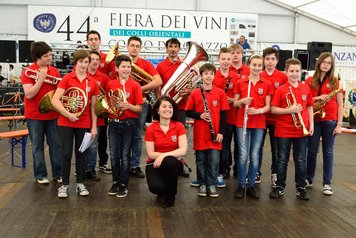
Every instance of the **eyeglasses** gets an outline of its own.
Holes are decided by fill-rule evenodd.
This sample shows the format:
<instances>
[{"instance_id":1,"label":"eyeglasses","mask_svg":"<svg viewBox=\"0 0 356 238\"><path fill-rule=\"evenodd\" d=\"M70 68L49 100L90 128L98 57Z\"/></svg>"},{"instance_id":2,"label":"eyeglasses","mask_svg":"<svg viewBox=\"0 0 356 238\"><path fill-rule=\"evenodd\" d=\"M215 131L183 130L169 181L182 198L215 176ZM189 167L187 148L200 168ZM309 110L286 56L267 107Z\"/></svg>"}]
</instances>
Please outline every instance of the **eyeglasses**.
<instances>
[{"instance_id":1,"label":"eyeglasses","mask_svg":"<svg viewBox=\"0 0 356 238\"><path fill-rule=\"evenodd\" d=\"M330 61L323 61L320 63L330 65L333 63Z\"/></svg>"}]
</instances>

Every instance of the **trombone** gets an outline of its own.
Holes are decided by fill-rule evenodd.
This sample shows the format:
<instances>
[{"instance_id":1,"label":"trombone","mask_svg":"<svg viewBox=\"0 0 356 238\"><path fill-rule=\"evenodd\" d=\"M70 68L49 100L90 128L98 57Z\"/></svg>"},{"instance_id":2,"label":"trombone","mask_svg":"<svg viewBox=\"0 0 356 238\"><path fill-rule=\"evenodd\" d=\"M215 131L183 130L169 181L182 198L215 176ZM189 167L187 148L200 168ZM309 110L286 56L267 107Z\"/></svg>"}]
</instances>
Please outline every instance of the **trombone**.
<instances>
[{"instance_id":1,"label":"trombone","mask_svg":"<svg viewBox=\"0 0 356 238\"><path fill-rule=\"evenodd\" d=\"M37 82L38 78L38 71L30 69L26 67L23 68L24 72L25 76L26 76L33 79ZM57 85L60 80L61 82L61 78L60 78L53 76L47 74L45 79L44 82L50 84Z\"/></svg>"}]
</instances>

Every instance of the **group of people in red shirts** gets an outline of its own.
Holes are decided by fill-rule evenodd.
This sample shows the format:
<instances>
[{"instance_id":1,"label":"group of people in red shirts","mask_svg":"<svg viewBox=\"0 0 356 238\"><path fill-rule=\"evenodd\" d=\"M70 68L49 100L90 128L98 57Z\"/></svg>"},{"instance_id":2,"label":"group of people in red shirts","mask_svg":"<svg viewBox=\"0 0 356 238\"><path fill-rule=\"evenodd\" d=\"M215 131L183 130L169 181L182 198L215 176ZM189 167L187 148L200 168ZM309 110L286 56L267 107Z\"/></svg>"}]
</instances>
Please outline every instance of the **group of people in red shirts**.
<instances>
[{"instance_id":1,"label":"group of people in red shirts","mask_svg":"<svg viewBox=\"0 0 356 238\"><path fill-rule=\"evenodd\" d=\"M107 123L111 170L107 166L107 154L99 164L100 171L112 173L112 185L108 192L110 196L125 197L128 193L129 174L134 174L141 178L146 176L139 167L145 167L149 191L161 197L163 207L174 206L179 175L185 175L182 158L186 155L188 144L185 128L186 116L194 119L194 143L197 177L190 185L199 187L198 196L218 197L217 187L225 187L224 178L229 177L232 164L238 182L235 197L242 198L246 195L256 199L260 196L255 185L261 181L262 152L267 129L269 133L272 156L271 175L273 189L269 197L275 198L283 195L286 184L286 170L292 143L296 172L296 195L306 201L310 198L304 187L312 186L314 180L319 138L323 136L323 193L329 195L333 193L331 185L333 162L333 146L335 135L341 133L342 113L342 90L331 97L332 92L340 86L334 75L334 60L331 54L323 52L316 64L316 73L305 84L300 82L301 64L297 59L287 59L285 74L277 70L278 51L272 48L265 49L262 56L256 54L250 57L248 67L242 63L243 49L237 44L221 49L218 57L219 69L209 63L204 64L198 69L203 85L198 88L184 88L177 92L183 99L177 105L171 98L172 94L160 97L152 107L153 123L147 127L144 138L148 157L145 165L140 164L143 131L149 108L147 93L163 87L183 62L178 55L181 46L178 39L172 38L166 42L167 58L154 68L152 64L139 56L142 42L138 36L130 37L127 43L128 55L119 55L109 63L105 62L106 55L99 50L100 34L96 31L91 31L86 35L90 51L78 49L73 56L74 70L62 78L57 86L44 81L48 75L59 77L58 71L50 65L52 59L51 48L44 42L32 42L31 51L34 63L29 68L37 72L35 81L23 72L21 77L25 95L25 115L27 119L32 148L35 178L39 184L49 184L44 153L44 137L49 145L53 179L62 184L58 190L58 198L68 198L71 159L74 144L76 163L76 192L83 196L90 195L84 184L85 177L99 182L95 169L98 149L103 143L106 151L106 122L95 114L95 106L99 95L105 98L107 106L111 107ZM43 115L38 110L38 105L43 96L55 89L51 102L55 110ZM326 117L313 120L313 101L325 101ZM139 67L153 77L145 83L136 81L131 75ZM90 133L93 144L84 152L78 150L86 133ZM232 154L231 145L234 137L234 149Z\"/></svg>"}]
</instances>

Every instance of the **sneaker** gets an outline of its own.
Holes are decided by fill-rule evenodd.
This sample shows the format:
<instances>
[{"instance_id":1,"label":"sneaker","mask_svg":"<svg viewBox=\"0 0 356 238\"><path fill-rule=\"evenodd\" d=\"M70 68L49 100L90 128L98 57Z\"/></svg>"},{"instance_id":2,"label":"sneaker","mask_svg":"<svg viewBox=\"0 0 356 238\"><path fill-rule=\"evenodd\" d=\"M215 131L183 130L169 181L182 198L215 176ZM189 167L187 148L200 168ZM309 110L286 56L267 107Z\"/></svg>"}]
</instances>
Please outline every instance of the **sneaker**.
<instances>
[{"instance_id":1,"label":"sneaker","mask_svg":"<svg viewBox=\"0 0 356 238\"><path fill-rule=\"evenodd\" d=\"M237 198L244 198L245 194L245 190L247 189L244 188L239 186L237 190L234 192L234 196Z\"/></svg>"},{"instance_id":2,"label":"sneaker","mask_svg":"<svg viewBox=\"0 0 356 238\"><path fill-rule=\"evenodd\" d=\"M277 174L276 173L272 173L271 176L271 178L272 188L276 188L277 186L276 182L277 180Z\"/></svg>"},{"instance_id":3,"label":"sneaker","mask_svg":"<svg viewBox=\"0 0 356 238\"><path fill-rule=\"evenodd\" d=\"M42 184L49 184L50 183L48 179L49 178L43 177L45 178L37 179L37 183Z\"/></svg>"},{"instance_id":4,"label":"sneaker","mask_svg":"<svg viewBox=\"0 0 356 238\"><path fill-rule=\"evenodd\" d=\"M246 195L251 197L255 199L259 199L259 194L255 189L254 187L250 187L246 189Z\"/></svg>"},{"instance_id":5,"label":"sneaker","mask_svg":"<svg viewBox=\"0 0 356 238\"><path fill-rule=\"evenodd\" d=\"M333 193L333 191L330 185L329 184L325 184L323 187L323 194L328 195L332 195Z\"/></svg>"},{"instance_id":6,"label":"sneaker","mask_svg":"<svg viewBox=\"0 0 356 238\"><path fill-rule=\"evenodd\" d=\"M271 193L269 195L270 198L277 198L284 195L284 189L282 187L278 187L277 185L277 187L273 189Z\"/></svg>"},{"instance_id":7,"label":"sneaker","mask_svg":"<svg viewBox=\"0 0 356 238\"><path fill-rule=\"evenodd\" d=\"M179 176L184 177L189 177L190 176L189 173L184 170L184 168L182 168L179 172Z\"/></svg>"},{"instance_id":8,"label":"sneaker","mask_svg":"<svg viewBox=\"0 0 356 238\"><path fill-rule=\"evenodd\" d=\"M308 188L313 186L313 184L311 181L310 183L308 179L306 179L305 182L305 187Z\"/></svg>"},{"instance_id":9,"label":"sneaker","mask_svg":"<svg viewBox=\"0 0 356 238\"><path fill-rule=\"evenodd\" d=\"M226 187L226 185L224 181L223 175L219 174L217 177L217 186L218 188L222 188Z\"/></svg>"},{"instance_id":10,"label":"sneaker","mask_svg":"<svg viewBox=\"0 0 356 238\"><path fill-rule=\"evenodd\" d=\"M219 196L219 195L216 190L216 187L213 185L209 187L208 190L209 196L215 198Z\"/></svg>"},{"instance_id":11,"label":"sneaker","mask_svg":"<svg viewBox=\"0 0 356 238\"><path fill-rule=\"evenodd\" d=\"M173 207L174 205L175 199L175 195L170 195L172 196L167 196L164 201L162 207L162 208L166 208Z\"/></svg>"},{"instance_id":12,"label":"sneaker","mask_svg":"<svg viewBox=\"0 0 356 238\"><path fill-rule=\"evenodd\" d=\"M115 196L117 193L119 185L118 183L113 183L109 191L108 190L108 195L113 196Z\"/></svg>"},{"instance_id":13,"label":"sneaker","mask_svg":"<svg viewBox=\"0 0 356 238\"><path fill-rule=\"evenodd\" d=\"M310 198L308 194L305 190L304 188L297 188L296 195L303 200L309 200Z\"/></svg>"},{"instance_id":14,"label":"sneaker","mask_svg":"<svg viewBox=\"0 0 356 238\"><path fill-rule=\"evenodd\" d=\"M107 174L111 174L112 173L112 169L107 167L107 165L101 165L103 166L99 166L99 171L103 172Z\"/></svg>"},{"instance_id":15,"label":"sneaker","mask_svg":"<svg viewBox=\"0 0 356 238\"><path fill-rule=\"evenodd\" d=\"M140 167L135 167L137 168L131 168L131 170L130 170L132 175L134 175L140 178L145 178L145 175L142 171Z\"/></svg>"},{"instance_id":16,"label":"sneaker","mask_svg":"<svg viewBox=\"0 0 356 238\"><path fill-rule=\"evenodd\" d=\"M261 182L261 176L258 172L255 177L255 184L260 184Z\"/></svg>"},{"instance_id":17,"label":"sneaker","mask_svg":"<svg viewBox=\"0 0 356 238\"><path fill-rule=\"evenodd\" d=\"M193 180L190 184L191 187L199 187L200 185L198 181L197 180Z\"/></svg>"},{"instance_id":18,"label":"sneaker","mask_svg":"<svg viewBox=\"0 0 356 238\"><path fill-rule=\"evenodd\" d=\"M87 180L94 181L100 181L100 177L96 175L95 171L87 171L85 175L85 177Z\"/></svg>"},{"instance_id":19,"label":"sneaker","mask_svg":"<svg viewBox=\"0 0 356 238\"><path fill-rule=\"evenodd\" d=\"M122 184L120 185L119 185L116 195L116 197L126 197L128 193L128 190L126 185Z\"/></svg>"},{"instance_id":20,"label":"sneaker","mask_svg":"<svg viewBox=\"0 0 356 238\"><path fill-rule=\"evenodd\" d=\"M89 192L83 183L77 183L76 192L80 194L82 196L88 196L89 194Z\"/></svg>"},{"instance_id":21,"label":"sneaker","mask_svg":"<svg viewBox=\"0 0 356 238\"><path fill-rule=\"evenodd\" d=\"M202 197L206 197L207 195L206 185L202 185L199 187L198 196Z\"/></svg>"},{"instance_id":22,"label":"sneaker","mask_svg":"<svg viewBox=\"0 0 356 238\"><path fill-rule=\"evenodd\" d=\"M60 198L67 198L68 196L68 192L69 186L67 185L62 185L62 186L58 188L58 192L57 196Z\"/></svg>"},{"instance_id":23,"label":"sneaker","mask_svg":"<svg viewBox=\"0 0 356 238\"><path fill-rule=\"evenodd\" d=\"M53 180L56 181L58 183L62 183L62 177L58 177Z\"/></svg>"}]
</instances>

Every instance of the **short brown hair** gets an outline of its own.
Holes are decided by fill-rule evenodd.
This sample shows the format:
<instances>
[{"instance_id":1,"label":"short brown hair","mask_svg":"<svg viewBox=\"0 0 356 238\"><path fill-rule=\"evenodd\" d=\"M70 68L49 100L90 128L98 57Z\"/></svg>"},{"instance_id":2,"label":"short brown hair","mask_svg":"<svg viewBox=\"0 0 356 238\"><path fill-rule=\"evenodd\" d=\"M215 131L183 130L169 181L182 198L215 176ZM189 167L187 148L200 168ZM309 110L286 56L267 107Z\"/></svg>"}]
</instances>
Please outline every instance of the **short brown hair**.
<instances>
[{"instance_id":1,"label":"short brown hair","mask_svg":"<svg viewBox=\"0 0 356 238\"><path fill-rule=\"evenodd\" d=\"M199 70L200 75L204 74L203 73L203 72L208 71L213 71L215 76L216 72L216 66L215 68L214 64L208 63L206 63L202 65Z\"/></svg>"},{"instance_id":2,"label":"short brown hair","mask_svg":"<svg viewBox=\"0 0 356 238\"><path fill-rule=\"evenodd\" d=\"M242 54L244 54L244 52L243 47L239 44L234 44L229 47L231 52L234 51L238 51Z\"/></svg>"},{"instance_id":3,"label":"short brown hair","mask_svg":"<svg viewBox=\"0 0 356 238\"><path fill-rule=\"evenodd\" d=\"M41 57L49 52L52 52L52 48L46 43L42 41L37 41L39 42L32 42L30 48L31 56L33 61L35 61L41 58Z\"/></svg>"},{"instance_id":4,"label":"short brown hair","mask_svg":"<svg viewBox=\"0 0 356 238\"><path fill-rule=\"evenodd\" d=\"M277 49L272 47L267 47L269 48L265 48L263 51L263 53L262 57L264 58L268 55L274 54L276 57L278 61L279 59L279 51Z\"/></svg>"},{"instance_id":5,"label":"short brown hair","mask_svg":"<svg viewBox=\"0 0 356 238\"><path fill-rule=\"evenodd\" d=\"M286 60L285 65L285 70L287 71L290 66L293 65L300 65L301 67L301 63L299 59L295 58L290 58Z\"/></svg>"},{"instance_id":6,"label":"short brown hair","mask_svg":"<svg viewBox=\"0 0 356 238\"><path fill-rule=\"evenodd\" d=\"M73 65L76 65L79 60L87 58L89 59L89 63L90 61L90 54L88 50L81 49L79 50L78 50L74 53L73 58Z\"/></svg>"},{"instance_id":7,"label":"short brown hair","mask_svg":"<svg viewBox=\"0 0 356 238\"><path fill-rule=\"evenodd\" d=\"M130 64L132 63L131 58L129 56L125 55L119 55L115 57L115 66L117 67L121 66L120 65L123 61L130 62Z\"/></svg>"},{"instance_id":8,"label":"short brown hair","mask_svg":"<svg viewBox=\"0 0 356 238\"><path fill-rule=\"evenodd\" d=\"M231 49L226 47L222 47L220 50L218 57L221 57L219 56L223 53L231 53Z\"/></svg>"}]
</instances>

